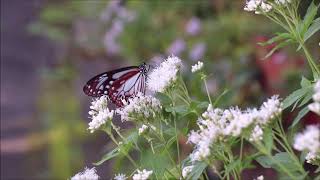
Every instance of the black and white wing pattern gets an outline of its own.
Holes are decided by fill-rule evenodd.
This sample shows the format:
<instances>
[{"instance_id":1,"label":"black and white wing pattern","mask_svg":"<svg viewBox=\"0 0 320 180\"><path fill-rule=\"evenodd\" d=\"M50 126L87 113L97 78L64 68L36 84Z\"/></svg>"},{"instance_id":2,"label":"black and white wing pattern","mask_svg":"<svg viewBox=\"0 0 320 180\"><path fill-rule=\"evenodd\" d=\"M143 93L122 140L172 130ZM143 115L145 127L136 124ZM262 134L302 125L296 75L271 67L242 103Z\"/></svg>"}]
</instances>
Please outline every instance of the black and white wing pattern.
<instances>
[{"instance_id":1,"label":"black and white wing pattern","mask_svg":"<svg viewBox=\"0 0 320 180\"><path fill-rule=\"evenodd\" d=\"M123 106L122 100L124 99L127 100L132 97L136 95L140 92L145 94L145 84L147 75L147 71L146 64L143 64L139 66L134 66L126 67L106 72L98 75L89 80L86 84L83 89L84 93L90 96L95 97L99 97L105 95L107 95L113 103L120 107Z\"/></svg>"}]
</instances>

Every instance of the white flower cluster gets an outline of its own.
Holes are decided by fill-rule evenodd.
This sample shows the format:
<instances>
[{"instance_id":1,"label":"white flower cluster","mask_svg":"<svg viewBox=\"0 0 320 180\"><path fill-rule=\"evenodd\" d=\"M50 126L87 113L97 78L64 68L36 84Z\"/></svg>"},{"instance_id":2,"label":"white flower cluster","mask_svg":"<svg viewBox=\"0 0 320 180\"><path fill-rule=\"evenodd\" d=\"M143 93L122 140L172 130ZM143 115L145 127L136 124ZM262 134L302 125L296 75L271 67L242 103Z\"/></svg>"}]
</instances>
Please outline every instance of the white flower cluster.
<instances>
[{"instance_id":1,"label":"white flower cluster","mask_svg":"<svg viewBox=\"0 0 320 180\"><path fill-rule=\"evenodd\" d=\"M124 107L116 110L118 111L116 111L120 116L121 114L121 120L124 121L128 121L138 119L147 119L151 117L156 117L157 114L160 113L162 107L161 104L159 100L151 96L145 96L141 93L138 93L135 97L128 100L128 102L122 102L124 103Z\"/></svg>"},{"instance_id":2,"label":"white flower cluster","mask_svg":"<svg viewBox=\"0 0 320 180\"><path fill-rule=\"evenodd\" d=\"M183 178L187 178L187 177L192 171L194 166L192 164L191 166L187 166L183 168L182 173Z\"/></svg>"},{"instance_id":3,"label":"white flower cluster","mask_svg":"<svg viewBox=\"0 0 320 180\"><path fill-rule=\"evenodd\" d=\"M115 174L114 180L126 180L127 178L125 174L117 174L116 176Z\"/></svg>"},{"instance_id":4,"label":"white flower cluster","mask_svg":"<svg viewBox=\"0 0 320 180\"><path fill-rule=\"evenodd\" d=\"M253 180L264 180L264 176L262 175L259 176Z\"/></svg>"},{"instance_id":5,"label":"white flower cluster","mask_svg":"<svg viewBox=\"0 0 320 180\"><path fill-rule=\"evenodd\" d=\"M151 124L148 123L148 125L144 124L138 129L139 136L140 135L141 135L147 132L150 128L154 130L156 130L156 127Z\"/></svg>"},{"instance_id":6,"label":"white flower cluster","mask_svg":"<svg viewBox=\"0 0 320 180\"><path fill-rule=\"evenodd\" d=\"M276 4L285 5L292 2L290 1L292 0L275 0L275 2Z\"/></svg>"},{"instance_id":7,"label":"white flower cluster","mask_svg":"<svg viewBox=\"0 0 320 180\"><path fill-rule=\"evenodd\" d=\"M191 72L194 73L201 70L203 67L203 62L198 61L198 63L192 66Z\"/></svg>"},{"instance_id":8,"label":"white flower cluster","mask_svg":"<svg viewBox=\"0 0 320 180\"><path fill-rule=\"evenodd\" d=\"M247 0L244 9L246 11L252 12L253 11L257 14L261 14L263 11L263 13L267 13L271 11L274 5L287 5L292 2L290 1L292 0L274 0L274 3L270 0L269 1L265 0Z\"/></svg>"},{"instance_id":9,"label":"white flower cluster","mask_svg":"<svg viewBox=\"0 0 320 180\"><path fill-rule=\"evenodd\" d=\"M312 164L317 164L314 162L318 162L316 161L320 162L320 154L317 154L309 152L306 156L305 158L307 163Z\"/></svg>"},{"instance_id":10,"label":"white flower cluster","mask_svg":"<svg viewBox=\"0 0 320 180\"><path fill-rule=\"evenodd\" d=\"M137 170L137 173L133 175L132 179L135 180L147 180L149 177L150 176L152 175L153 171L148 171L145 169L141 171L139 170Z\"/></svg>"},{"instance_id":11,"label":"white flower cluster","mask_svg":"<svg viewBox=\"0 0 320 180\"><path fill-rule=\"evenodd\" d=\"M320 162L320 131L319 126L315 125L309 125L311 126L307 126L306 130L302 133L297 134L295 137L295 139L293 147L297 150L301 151L306 150L308 153L306 157L307 164L308 163L314 164L316 161Z\"/></svg>"},{"instance_id":12,"label":"white flower cluster","mask_svg":"<svg viewBox=\"0 0 320 180\"><path fill-rule=\"evenodd\" d=\"M244 8L245 11L249 11L249 12L253 11L257 14L261 14L261 12L267 13L267 12L271 11L272 8L273 7L264 0L248 0L246 3L245 7Z\"/></svg>"},{"instance_id":13,"label":"white flower cluster","mask_svg":"<svg viewBox=\"0 0 320 180\"><path fill-rule=\"evenodd\" d=\"M156 68L150 73L149 78L147 82L147 85L148 89L154 92L163 92L167 90L167 88L175 82L177 78L177 74L182 64L180 59L178 57L174 56L170 56L164 61Z\"/></svg>"},{"instance_id":14,"label":"white flower cluster","mask_svg":"<svg viewBox=\"0 0 320 180\"><path fill-rule=\"evenodd\" d=\"M255 142L257 141L261 141L263 138L263 132L262 128L258 125L256 125L253 130L249 138L249 141Z\"/></svg>"},{"instance_id":15,"label":"white flower cluster","mask_svg":"<svg viewBox=\"0 0 320 180\"><path fill-rule=\"evenodd\" d=\"M320 115L320 80L318 80L315 85L314 88L314 92L315 92L313 96L312 97L314 101L313 103L309 104L308 108L309 108L310 111L312 111L317 114Z\"/></svg>"},{"instance_id":16,"label":"white flower cluster","mask_svg":"<svg viewBox=\"0 0 320 180\"><path fill-rule=\"evenodd\" d=\"M96 173L96 169L94 168L90 168L92 169L84 168L86 169L82 172L80 172L71 178L71 180L98 180L99 178L99 177Z\"/></svg>"},{"instance_id":17,"label":"white flower cluster","mask_svg":"<svg viewBox=\"0 0 320 180\"><path fill-rule=\"evenodd\" d=\"M315 153L320 153L320 130L318 126L316 125L309 125L303 133L300 133L295 136L294 147L295 149L300 151L307 150L308 152Z\"/></svg>"},{"instance_id":18,"label":"white flower cluster","mask_svg":"<svg viewBox=\"0 0 320 180\"><path fill-rule=\"evenodd\" d=\"M108 121L112 119L114 114L114 110L112 110L110 111L107 106L108 104L108 100L107 96L101 96L93 101L91 106L90 107L89 115L90 115L92 120L89 124L89 128L88 128L92 134L95 130L96 130L100 128L100 126L104 124Z\"/></svg>"},{"instance_id":19,"label":"white flower cluster","mask_svg":"<svg viewBox=\"0 0 320 180\"><path fill-rule=\"evenodd\" d=\"M263 131L263 127L265 126L272 120L277 116L281 114L282 110L281 106L282 104L278 98L278 96L274 96L265 101L259 109L249 109L245 111L242 111L238 108L231 108L223 110L221 109L214 109L210 104L206 112L203 113L201 118L198 119L199 132L192 131L189 135L188 142L189 142L195 145L195 149L191 155L190 154L191 161L198 161L202 160L206 158L210 155L210 148L213 143L218 141L222 141L231 136L237 137L243 134L244 130L250 131L250 137L248 137L250 141L259 141L262 139Z\"/></svg>"}]
</instances>

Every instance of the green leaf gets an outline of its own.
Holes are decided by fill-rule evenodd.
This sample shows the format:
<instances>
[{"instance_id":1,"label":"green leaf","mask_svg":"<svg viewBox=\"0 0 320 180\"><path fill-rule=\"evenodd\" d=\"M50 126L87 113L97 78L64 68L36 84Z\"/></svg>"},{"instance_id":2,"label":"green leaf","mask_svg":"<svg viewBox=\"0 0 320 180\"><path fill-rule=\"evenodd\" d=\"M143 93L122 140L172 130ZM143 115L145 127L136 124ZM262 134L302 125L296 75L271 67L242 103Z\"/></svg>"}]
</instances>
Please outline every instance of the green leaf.
<instances>
[{"instance_id":1,"label":"green leaf","mask_svg":"<svg viewBox=\"0 0 320 180\"><path fill-rule=\"evenodd\" d=\"M199 102L201 103L197 104L197 108L200 109L207 108L209 104L209 103L205 101L203 102Z\"/></svg>"},{"instance_id":2,"label":"green leaf","mask_svg":"<svg viewBox=\"0 0 320 180\"><path fill-rule=\"evenodd\" d=\"M273 43L283 40L287 39L291 39L293 37L288 33L282 33L278 34L274 37L265 42L259 43L258 44L263 46L272 44Z\"/></svg>"},{"instance_id":3,"label":"green leaf","mask_svg":"<svg viewBox=\"0 0 320 180\"><path fill-rule=\"evenodd\" d=\"M236 168L237 168L240 163L241 165L241 161L242 160L238 159L237 160L232 162L228 164L227 165L225 169L225 174L230 174L230 172L231 172Z\"/></svg>"},{"instance_id":4,"label":"green leaf","mask_svg":"<svg viewBox=\"0 0 320 180\"><path fill-rule=\"evenodd\" d=\"M297 101L304 97L305 93L306 95L307 93L312 87L304 87L302 88L297 90L292 93L284 99L283 104L283 109L285 109L292 105L293 104Z\"/></svg>"},{"instance_id":5,"label":"green leaf","mask_svg":"<svg viewBox=\"0 0 320 180\"><path fill-rule=\"evenodd\" d=\"M275 153L274 158L276 161L284 166L292 172L294 172L298 170L299 170L299 168L290 157L290 155L286 152L281 152L276 154ZM276 164L274 163L273 162L272 167L277 170L277 168L278 168L280 167Z\"/></svg>"},{"instance_id":6,"label":"green leaf","mask_svg":"<svg viewBox=\"0 0 320 180\"><path fill-rule=\"evenodd\" d=\"M271 153L273 146L273 142L272 129L268 128L265 128L264 130L263 139L266 147L268 151L269 152Z\"/></svg>"},{"instance_id":7,"label":"green leaf","mask_svg":"<svg viewBox=\"0 0 320 180\"><path fill-rule=\"evenodd\" d=\"M305 42L314 34L320 30L320 18L316 18L318 19L315 19L313 23L307 31L304 36L303 41L304 42ZM297 49L298 52L301 48L302 46L301 43Z\"/></svg>"},{"instance_id":8,"label":"green leaf","mask_svg":"<svg viewBox=\"0 0 320 180\"><path fill-rule=\"evenodd\" d=\"M260 156L256 158L255 159L259 164L265 168L271 168L272 164L273 164L270 158L266 156Z\"/></svg>"},{"instance_id":9,"label":"green leaf","mask_svg":"<svg viewBox=\"0 0 320 180\"><path fill-rule=\"evenodd\" d=\"M306 153L308 152L304 151L300 154L300 161L302 165L304 164L306 155L308 154Z\"/></svg>"},{"instance_id":10,"label":"green leaf","mask_svg":"<svg viewBox=\"0 0 320 180\"><path fill-rule=\"evenodd\" d=\"M119 149L118 147L114 149L108 153L103 156L101 160L95 163L92 164L96 166L100 165L106 161L107 161L119 155L120 153Z\"/></svg>"},{"instance_id":11,"label":"green leaf","mask_svg":"<svg viewBox=\"0 0 320 180\"><path fill-rule=\"evenodd\" d=\"M309 109L307 105L306 107L305 107L301 110L293 121L292 125L289 127L291 128L298 124L301 119L309 112Z\"/></svg>"},{"instance_id":12,"label":"green leaf","mask_svg":"<svg viewBox=\"0 0 320 180\"><path fill-rule=\"evenodd\" d=\"M288 45L293 42L292 39L287 39L289 40L286 40L280 43L273 48L264 58L265 59L266 59L272 55L275 51Z\"/></svg>"},{"instance_id":13,"label":"green leaf","mask_svg":"<svg viewBox=\"0 0 320 180\"><path fill-rule=\"evenodd\" d=\"M311 90L307 92L304 96L302 100L299 104L298 107L301 107L308 103L312 98L313 94L313 92L312 88L309 89Z\"/></svg>"},{"instance_id":14,"label":"green leaf","mask_svg":"<svg viewBox=\"0 0 320 180\"><path fill-rule=\"evenodd\" d=\"M168 112L175 112L179 114L184 114L184 115L189 112L188 111L189 108L185 105L181 105L173 107L168 107L164 109Z\"/></svg>"},{"instance_id":15,"label":"green leaf","mask_svg":"<svg viewBox=\"0 0 320 180\"><path fill-rule=\"evenodd\" d=\"M161 104L164 106L169 106L171 104L171 100L166 94L158 92L156 95L156 98L160 100Z\"/></svg>"},{"instance_id":16,"label":"green leaf","mask_svg":"<svg viewBox=\"0 0 320 180\"><path fill-rule=\"evenodd\" d=\"M198 162L196 163L195 163L193 168L189 175L187 177L188 180L190 179L193 180L198 180L201 175L207 166L208 165L204 162Z\"/></svg>"},{"instance_id":17,"label":"green leaf","mask_svg":"<svg viewBox=\"0 0 320 180\"><path fill-rule=\"evenodd\" d=\"M220 101L222 97L224 97L229 91L230 90L226 89L216 98L215 97L215 101L213 103L213 107L216 107Z\"/></svg>"},{"instance_id":18,"label":"green leaf","mask_svg":"<svg viewBox=\"0 0 320 180\"><path fill-rule=\"evenodd\" d=\"M300 84L302 88L304 87L311 86L312 85L311 81L310 81L306 78L303 76L302 77Z\"/></svg>"},{"instance_id":19,"label":"green leaf","mask_svg":"<svg viewBox=\"0 0 320 180\"><path fill-rule=\"evenodd\" d=\"M304 37L307 30L313 21L317 13L318 7L313 1L309 6L306 14L304 17L303 23L302 24L302 28L300 32L302 36L303 37Z\"/></svg>"}]
</instances>

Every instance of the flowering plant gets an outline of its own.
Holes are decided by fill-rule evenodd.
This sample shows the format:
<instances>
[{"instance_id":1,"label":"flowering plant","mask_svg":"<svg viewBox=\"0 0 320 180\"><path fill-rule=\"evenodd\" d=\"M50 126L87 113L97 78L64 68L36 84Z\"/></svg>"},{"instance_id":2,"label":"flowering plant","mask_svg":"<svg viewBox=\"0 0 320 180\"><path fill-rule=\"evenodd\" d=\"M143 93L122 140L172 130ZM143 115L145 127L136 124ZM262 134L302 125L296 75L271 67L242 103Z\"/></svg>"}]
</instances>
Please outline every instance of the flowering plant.
<instances>
[{"instance_id":1,"label":"flowering plant","mask_svg":"<svg viewBox=\"0 0 320 180\"><path fill-rule=\"evenodd\" d=\"M123 102L124 106L115 110L108 110L108 97L103 96L93 101L89 113L92 119L88 128L92 133L98 130L105 131L116 146L94 165L99 165L113 158L126 158L133 166L123 167L121 174L115 175L114 179L119 180L131 178L135 180L156 179L208 179L213 176L223 179L242 179L241 174L243 170L251 168L255 161L265 168L272 168L277 171L280 179L307 179L312 177L319 178L312 174L320 172L320 124L307 126L303 132L293 135L300 120L309 110L319 114L320 92L320 68L307 49L305 42L320 29L320 19L315 17L320 5L312 3L303 19L298 15L299 0L276 0L272 1L260 0L251 0L246 2L245 10L264 15L282 27L287 32L281 33L261 45L278 43L267 56L269 56L278 49L293 43L298 44L298 50L303 49L312 72L313 80L302 77L301 88L293 93L283 100L280 96L274 95L257 107L243 109L239 107L231 107L223 108L219 107L220 100L224 93L218 96L212 97L208 90L207 83L208 76L204 70L204 62L199 62L193 66L190 71L195 74L194 79L202 81L208 96L207 101L198 101L191 96L181 74L182 60L175 56L169 56L148 75L147 87L151 95L140 94L128 100ZM283 111L293 105L293 110L297 107L303 107L288 130L283 127L282 118ZM94 168L75 175L72 179L99 179ZM113 119L118 117L125 123L129 123L134 127L127 129L122 129L113 123ZM318 167L314 172L308 171L303 167L305 161ZM262 175L255 179L263 179ZM312 100L312 104L307 104ZM152 161L147 157L152 157ZM125 170L126 174L122 174Z\"/></svg>"}]
</instances>

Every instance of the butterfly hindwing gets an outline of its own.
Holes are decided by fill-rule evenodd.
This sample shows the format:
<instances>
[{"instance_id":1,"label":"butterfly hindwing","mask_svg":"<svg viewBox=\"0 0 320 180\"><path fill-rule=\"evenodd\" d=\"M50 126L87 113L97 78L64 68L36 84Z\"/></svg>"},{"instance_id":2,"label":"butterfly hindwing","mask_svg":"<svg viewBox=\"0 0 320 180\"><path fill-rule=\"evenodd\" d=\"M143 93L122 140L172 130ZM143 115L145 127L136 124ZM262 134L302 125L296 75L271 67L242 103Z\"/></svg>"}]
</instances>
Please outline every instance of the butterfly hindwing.
<instances>
[{"instance_id":1,"label":"butterfly hindwing","mask_svg":"<svg viewBox=\"0 0 320 180\"><path fill-rule=\"evenodd\" d=\"M145 89L145 81L146 75L144 71L141 71L144 66L131 66L103 73L96 76L89 80L83 89L84 93L88 95L94 97L99 97L103 95L107 95L113 103L114 103L118 106L122 106L122 99L126 100L134 96L139 92L144 93Z\"/></svg>"}]
</instances>

